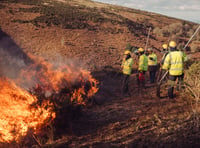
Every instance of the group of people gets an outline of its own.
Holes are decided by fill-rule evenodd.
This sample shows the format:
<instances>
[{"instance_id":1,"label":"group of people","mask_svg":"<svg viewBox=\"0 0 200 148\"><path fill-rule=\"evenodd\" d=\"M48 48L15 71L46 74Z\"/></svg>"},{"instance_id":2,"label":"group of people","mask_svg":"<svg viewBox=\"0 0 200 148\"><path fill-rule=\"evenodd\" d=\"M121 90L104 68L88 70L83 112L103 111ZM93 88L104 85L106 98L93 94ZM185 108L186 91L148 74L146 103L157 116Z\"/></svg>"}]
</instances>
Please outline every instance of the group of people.
<instances>
[{"instance_id":1,"label":"group of people","mask_svg":"<svg viewBox=\"0 0 200 148\"><path fill-rule=\"evenodd\" d=\"M174 90L176 79L178 79L179 87L176 88L180 89L183 83L184 74L183 71L183 64L187 59L187 57L185 53L178 49L177 50L177 45L175 41L170 41L169 44L163 44L162 49L163 56L159 64L158 65L157 56L151 47L146 52L143 48L139 48L137 51L138 59L138 66L137 71L138 69L137 78L138 84L141 89L145 87L145 82L146 82L145 78L145 74L149 71L149 79L150 83L155 83L156 72L157 72L159 66L161 66L161 75L165 75L163 74L167 72L169 73L169 77L168 84L169 84L168 91L168 96L170 99L174 98ZM128 93L128 82L132 71L132 67L134 62L130 50L125 50L124 55L123 61L121 66L123 74L122 95L127 95Z\"/></svg>"}]
</instances>

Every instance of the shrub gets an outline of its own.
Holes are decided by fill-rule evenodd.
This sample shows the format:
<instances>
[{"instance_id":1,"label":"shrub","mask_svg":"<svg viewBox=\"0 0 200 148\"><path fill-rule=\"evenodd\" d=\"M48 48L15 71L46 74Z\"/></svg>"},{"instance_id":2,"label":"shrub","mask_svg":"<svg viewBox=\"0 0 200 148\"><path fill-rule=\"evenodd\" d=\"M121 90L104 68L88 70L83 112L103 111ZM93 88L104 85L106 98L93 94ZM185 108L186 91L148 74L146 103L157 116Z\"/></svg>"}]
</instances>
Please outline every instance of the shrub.
<instances>
[{"instance_id":1,"label":"shrub","mask_svg":"<svg viewBox=\"0 0 200 148\"><path fill-rule=\"evenodd\" d=\"M200 41L200 29L199 32L195 35L194 40L196 41Z\"/></svg>"},{"instance_id":2,"label":"shrub","mask_svg":"<svg viewBox=\"0 0 200 148\"><path fill-rule=\"evenodd\" d=\"M182 31L183 25L180 23L175 23L168 25L162 28L159 28L157 27L152 31L159 36L170 37L168 36L174 35L179 36L184 32Z\"/></svg>"},{"instance_id":3,"label":"shrub","mask_svg":"<svg viewBox=\"0 0 200 148\"><path fill-rule=\"evenodd\" d=\"M186 72L186 77L185 81L186 85L185 85L187 89L186 89L189 93L192 96L193 100L191 100L191 105L193 113L194 121L196 127L199 127L200 115L200 101L199 103L200 95L200 82L199 84L200 80L200 62L196 62L195 64L194 62Z\"/></svg>"},{"instance_id":4,"label":"shrub","mask_svg":"<svg viewBox=\"0 0 200 148\"><path fill-rule=\"evenodd\" d=\"M166 37L176 36L176 37L180 36L178 37L186 37L190 38L194 33L196 30L198 26L189 24L186 24L185 22L183 23L174 23L166 26L162 28L156 27L153 31L153 33L157 35L157 36ZM197 34L196 34L193 40L200 41L200 33L199 33Z\"/></svg>"},{"instance_id":5,"label":"shrub","mask_svg":"<svg viewBox=\"0 0 200 148\"><path fill-rule=\"evenodd\" d=\"M154 28L153 33L159 36L163 36L163 32L162 29L158 28L160 27L155 27L155 30Z\"/></svg>"},{"instance_id":6,"label":"shrub","mask_svg":"<svg viewBox=\"0 0 200 148\"><path fill-rule=\"evenodd\" d=\"M43 3L43 0L16 0L18 1L14 0L4 0L4 2L11 2L12 4L12 2L25 4L30 5L39 5Z\"/></svg>"},{"instance_id":7,"label":"shrub","mask_svg":"<svg viewBox=\"0 0 200 148\"><path fill-rule=\"evenodd\" d=\"M180 23L175 23L171 24L167 27L170 33L172 34L176 34L177 35L182 33L182 24Z\"/></svg>"},{"instance_id":8,"label":"shrub","mask_svg":"<svg viewBox=\"0 0 200 148\"><path fill-rule=\"evenodd\" d=\"M191 37L193 35L194 31L193 29L189 29L187 32L187 37Z\"/></svg>"},{"instance_id":9,"label":"shrub","mask_svg":"<svg viewBox=\"0 0 200 148\"><path fill-rule=\"evenodd\" d=\"M5 6L0 4L0 9L5 8Z\"/></svg>"},{"instance_id":10,"label":"shrub","mask_svg":"<svg viewBox=\"0 0 200 148\"><path fill-rule=\"evenodd\" d=\"M192 42L190 46L191 52L196 53L194 52L199 52L200 51L200 47L198 46L199 45L194 42Z\"/></svg>"}]
</instances>

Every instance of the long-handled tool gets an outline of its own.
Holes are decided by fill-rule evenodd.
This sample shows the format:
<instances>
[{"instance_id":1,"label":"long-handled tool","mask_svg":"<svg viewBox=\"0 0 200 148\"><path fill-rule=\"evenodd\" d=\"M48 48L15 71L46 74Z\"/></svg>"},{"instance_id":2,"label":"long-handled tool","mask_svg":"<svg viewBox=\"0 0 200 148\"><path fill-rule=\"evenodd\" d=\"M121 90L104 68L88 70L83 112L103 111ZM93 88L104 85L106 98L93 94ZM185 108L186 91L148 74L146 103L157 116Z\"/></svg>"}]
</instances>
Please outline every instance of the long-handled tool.
<instances>
[{"instance_id":1,"label":"long-handled tool","mask_svg":"<svg viewBox=\"0 0 200 148\"><path fill-rule=\"evenodd\" d=\"M187 43L184 47L183 50L185 50L185 49L193 38L197 33L199 31L200 27L200 24L196 30Z\"/></svg>"},{"instance_id":2,"label":"long-handled tool","mask_svg":"<svg viewBox=\"0 0 200 148\"><path fill-rule=\"evenodd\" d=\"M150 34L151 28L150 26L148 33L147 39L145 47L145 52L147 49L148 43Z\"/></svg>"},{"instance_id":3,"label":"long-handled tool","mask_svg":"<svg viewBox=\"0 0 200 148\"><path fill-rule=\"evenodd\" d=\"M167 75L169 71L167 70L161 78L159 82L158 83L159 86Z\"/></svg>"},{"instance_id":4,"label":"long-handled tool","mask_svg":"<svg viewBox=\"0 0 200 148\"><path fill-rule=\"evenodd\" d=\"M161 89L160 91L161 87L161 85L164 83L162 83L164 79L167 75L169 71L167 70L163 75L160 80L157 84L157 94L156 92L157 96L157 97L161 98L162 97L161 94Z\"/></svg>"}]
</instances>

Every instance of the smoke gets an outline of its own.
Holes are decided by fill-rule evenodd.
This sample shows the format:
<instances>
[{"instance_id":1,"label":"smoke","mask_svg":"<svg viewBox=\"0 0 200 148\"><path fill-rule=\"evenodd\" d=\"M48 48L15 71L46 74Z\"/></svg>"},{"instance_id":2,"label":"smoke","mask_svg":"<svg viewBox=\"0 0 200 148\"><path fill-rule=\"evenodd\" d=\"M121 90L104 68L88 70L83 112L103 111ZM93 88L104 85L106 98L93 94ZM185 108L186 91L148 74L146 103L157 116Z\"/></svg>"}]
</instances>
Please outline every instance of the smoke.
<instances>
[{"instance_id":1,"label":"smoke","mask_svg":"<svg viewBox=\"0 0 200 148\"><path fill-rule=\"evenodd\" d=\"M18 77L21 70L26 68L30 63L34 63L33 62L23 51L8 35L1 30L0 31L0 76L2 77L6 77L14 79Z\"/></svg>"},{"instance_id":2,"label":"smoke","mask_svg":"<svg viewBox=\"0 0 200 148\"><path fill-rule=\"evenodd\" d=\"M4 111L0 114L3 120L0 125L0 135L0 142L15 140L18 142L21 137L26 135L29 128L34 129L37 127L41 127L45 124L49 124L51 119L66 123L65 114L69 115L67 107L74 105L85 105L89 102L91 97L98 91L97 85L97 81L91 76L90 72L82 69L80 64L76 64L72 60L66 59L61 55L55 51L52 56L54 58L50 62L44 59L49 58L44 56L41 58L25 54L21 48L15 44L15 43L8 35L1 31L0 32L0 72L1 89L0 104L4 105L1 107ZM5 79L1 77L7 77ZM59 120L63 118L63 121Z\"/></svg>"},{"instance_id":3,"label":"smoke","mask_svg":"<svg viewBox=\"0 0 200 148\"><path fill-rule=\"evenodd\" d=\"M0 64L0 70L1 68L0 74L1 76L5 76L11 78L16 78L18 75L20 71L20 69L22 69L26 67L26 65L24 61L24 60L16 58L16 57L11 56L8 52L1 48L0 49L0 57L1 55Z\"/></svg>"},{"instance_id":4,"label":"smoke","mask_svg":"<svg viewBox=\"0 0 200 148\"><path fill-rule=\"evenodd\" d=\"M77 84L81 85L82 81L87 81L92 78L88 71L84 70L83 65L85 63L76 63L73 59L65 58L55 50L56 51L52 51L51 55L43 55L42 58L31 55L24 53L22 49L10 38L7 34L0 30L0 76L9 78L15 81L16 84L22 88L28 91L38 86L42 87L42 89L46 91L47 96L53 93L60 91L66 87L70 88L70 87L74 88Z\"/></svg>"}]
</instances>

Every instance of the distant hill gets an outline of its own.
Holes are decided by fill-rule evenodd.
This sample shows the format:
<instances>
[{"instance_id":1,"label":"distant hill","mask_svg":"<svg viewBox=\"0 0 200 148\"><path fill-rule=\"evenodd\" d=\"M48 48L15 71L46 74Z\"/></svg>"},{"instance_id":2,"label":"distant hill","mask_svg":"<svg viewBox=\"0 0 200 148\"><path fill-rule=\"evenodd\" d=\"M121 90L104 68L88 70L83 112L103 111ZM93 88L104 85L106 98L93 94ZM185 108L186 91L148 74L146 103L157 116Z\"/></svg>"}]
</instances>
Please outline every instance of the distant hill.
<instances>
[{"instance_id":1,"label":"distant hill","mask_svg":"<svg viewBox=\"0 0 200 148\"><path fill-rule=\"evenodd\" d=\"M5 0L0 5L0 12L1 16L0 25L3 31L7 33L15 40L17 44L23 48L25 52L29 52L35 55L44 57L48 59L55 60L54 55L58 54L64 58L74 59L80 61L87 67L91 68L109 65L119 65L121 62L121 55L129 42L131 46L138 47L145 47L149 27L153 28L152 29L148 46L157 49L156 52L160 49L162 44L167 42L175 34L164 32L165 36L158 36L159 32L153 33L156 28L162 28L170 25L171 24L186 24L190 27L195 25L195 24L153 13L133 9L85 0L36 0L27 1L23 0L14 1L12 0ZM187 41L188 37L184 37L184 40Z\"/></svg>"}]
</instances>

